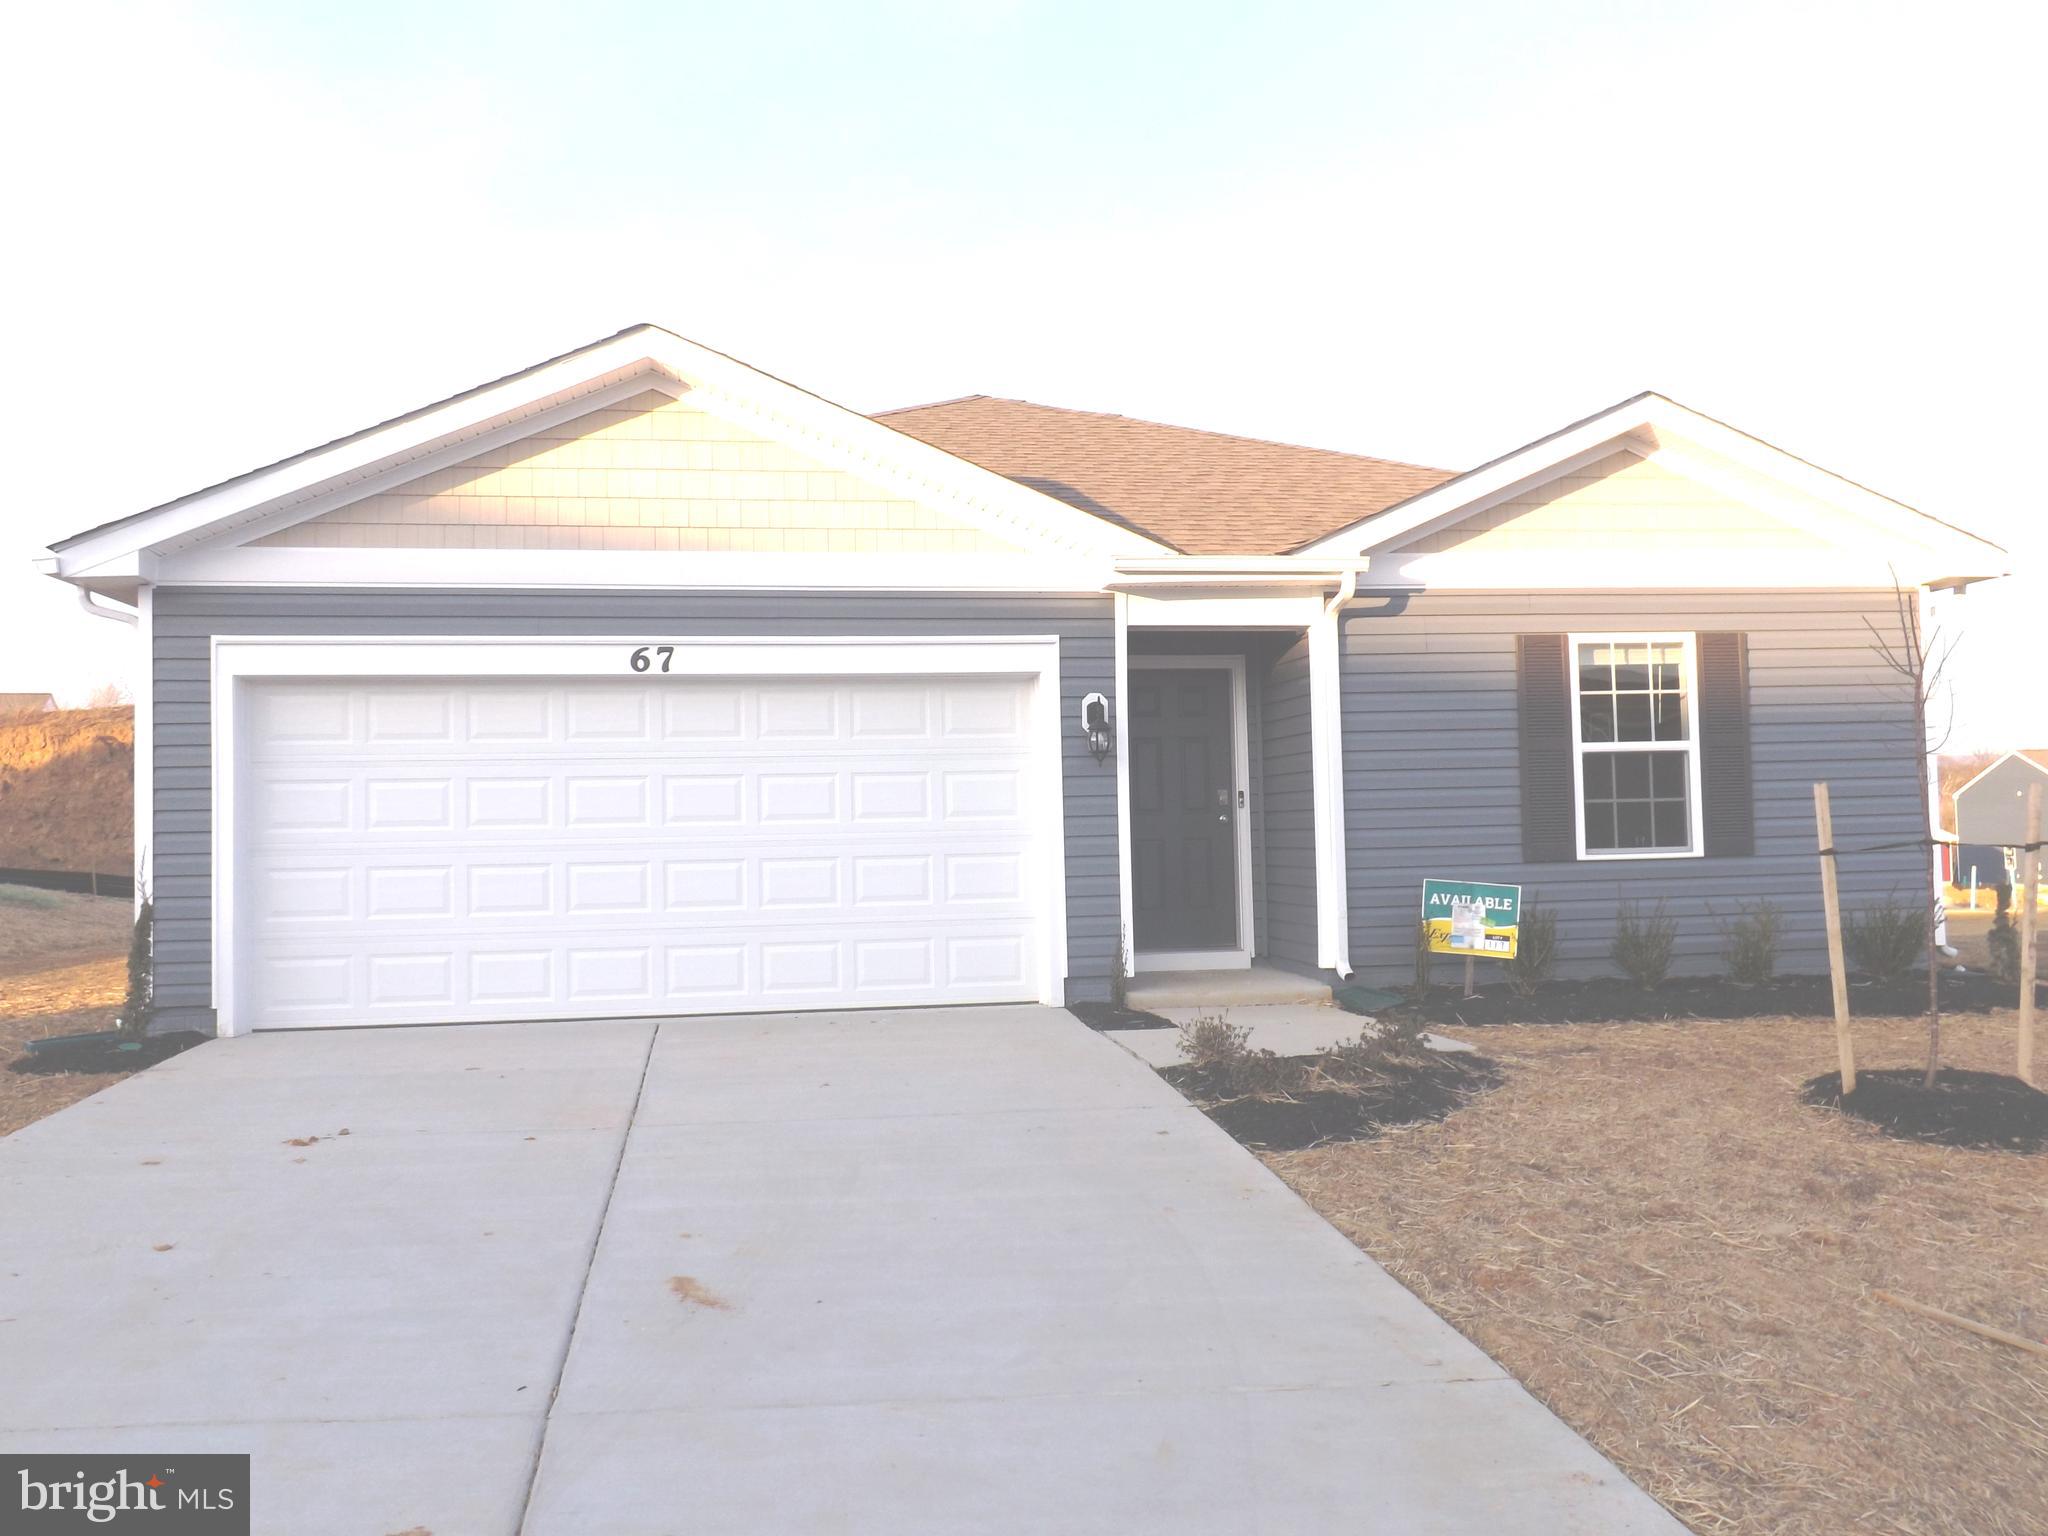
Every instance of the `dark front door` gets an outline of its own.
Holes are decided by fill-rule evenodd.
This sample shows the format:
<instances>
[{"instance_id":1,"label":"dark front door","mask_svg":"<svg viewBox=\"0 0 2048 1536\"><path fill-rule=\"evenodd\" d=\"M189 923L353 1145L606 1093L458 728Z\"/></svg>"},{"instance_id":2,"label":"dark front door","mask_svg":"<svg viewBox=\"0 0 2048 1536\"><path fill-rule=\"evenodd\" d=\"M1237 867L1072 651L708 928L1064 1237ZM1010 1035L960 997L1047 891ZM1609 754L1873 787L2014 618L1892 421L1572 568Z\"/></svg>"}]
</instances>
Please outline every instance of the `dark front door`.
<instances>
[{"instance_id":1,"label":"dark front door","mask_svg":"<svg viewBox=\"0 0 2048 1536\"><path fill-rule=\"evenodd\" d=\"M1140 952L1231 949L1238 946L1235 789L1233 767L1232 673L1221 668L1143 670L1134 663L1129 679L1130 776L1132 829L1134 948Z\"/></svg>"}]
</instances>

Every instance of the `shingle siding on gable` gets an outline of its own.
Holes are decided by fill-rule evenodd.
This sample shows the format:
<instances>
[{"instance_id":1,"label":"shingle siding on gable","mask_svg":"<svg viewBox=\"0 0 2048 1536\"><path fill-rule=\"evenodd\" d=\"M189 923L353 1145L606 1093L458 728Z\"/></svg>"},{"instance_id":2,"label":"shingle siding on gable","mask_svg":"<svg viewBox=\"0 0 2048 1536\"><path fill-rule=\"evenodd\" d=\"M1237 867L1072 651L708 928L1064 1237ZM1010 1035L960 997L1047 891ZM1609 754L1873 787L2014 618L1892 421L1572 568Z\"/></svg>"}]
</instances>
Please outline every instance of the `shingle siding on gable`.
<instances>
[{"instance_id":1,"label":"shingle siding on gable","mask_svg":"<svg viewBox=\"0 0 2048 1536\"><path fill-rule=\"evenodd\" d=\"M1753 507L1629 451L1619 451L1530 492L1401 546L1411 552L1649 550L1664 552L1739 549L1816 551L1834 547L1830 541L1771 512ZM1818 524L1843 524L1845 537L1855 537L1843 517L1815 503L1807 512Z\"/></svg>"},{"instance_id":2,"label":"shingle siding on gable","mask_svg":"<svg viewBox=\"0 0 2048 1536\"><path fill-rule=\"evenodd\" d=\"M159 1028L211 1028L211 640L216 635L621 635L675 634L764 635L1057 634L1060 643L1069 1000L1105 999L1119 931L1115 762L1094 763L1079 732L1067 729L1087 692L1114 693L1114 609L1110 596L974 596L920 593L812 594L739 593L715 594L159 588L153 601L153 680L155 689L154 880Z\"/></svg>"},{"instance_id":3,"label":"shingle siding on gable","mask_svg":"<svg viewBox=\"0 0 2048 1536\"><path fill-rule=\"evenodd\" d=\"M1014 553L1016 548L942 511L910 501L670 396L649 392L259 539L257 547L559 549L829 553Z\"/></svg>"},{"instance_id":4,"label":"shingle siding on gable","mask_svg":"<svg viewBox=\"0 0 2048 1536\"><path fill-rule=\"evenodd\" d=\"M1789 973L1825 970L1811 793L1816 777L1832 784L1837 840L1845 849L1925 836L1928 821L1916 785L1910 707L1874 653L1866 622L1897 629L1891 592L1425 593L1386 613L1351 610L1344 621L1345 794L1353 964L1368 981L1399 982L1412 975L1414 925L1425 875L1515 882L1559 910L1564 975L1612 974L1608 951L1620 900L1665 901L1680 925L1679 970L1709 972L1720 964L1716 914L1733 916L1740 901L1769 898L1784 908L1788 928L1780 966ZM1746 635L1755 820L1753 856L1527 864L1522 851L1517 688L1517 636L1609 630L1731 632ZM1843 897L1849 908L1890 897L1918 902L1929 880L1925 853L1905 848L1844 858Z\"/></svg>"}]
</instances>

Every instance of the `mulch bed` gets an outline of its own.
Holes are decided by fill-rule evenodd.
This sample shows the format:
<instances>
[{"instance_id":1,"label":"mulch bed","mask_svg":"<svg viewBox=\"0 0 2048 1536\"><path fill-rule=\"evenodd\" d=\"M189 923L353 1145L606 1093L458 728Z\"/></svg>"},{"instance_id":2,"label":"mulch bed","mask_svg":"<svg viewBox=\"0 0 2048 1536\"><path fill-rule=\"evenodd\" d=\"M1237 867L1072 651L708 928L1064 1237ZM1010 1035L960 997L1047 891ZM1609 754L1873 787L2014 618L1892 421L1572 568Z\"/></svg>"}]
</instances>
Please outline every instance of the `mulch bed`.
<instances>
[{"instance_id":1,"label":"mulch bed","mask_svg":"<svg viewBox=\"0 0 2048 1536\"><path fill-rule=\"evenodd\" d=\"M1373 1137L1388 1127L1439 1121L1478 1094L1499 1085L1504 1078L1497 1064L1483 1057L1441 1056L1417 1065L1387 1068L1376 1081L1323 1090L1264 1096L1225 1097L1206 1070L1189 1064L1164 1068L1159 1074L1242 1145L1262 1151L1288 1151ZM1295 1058L1306 1066L1316 1058Z\"/></svg>"},{"instance_id":2,"label":"mulch bed","mask_svg":"<svg viewBox=\"0 0 2048 1536\"><path fill-rule=\"evenodd\" d=\"M1621 978L1547 982L1526 998L1504 984L1480 988L1479 996L1466 999L1458 988L1434 988L1423 1000L1406 999L1385 1011L1391 1017L1419 1017L1428 1024L1467 1027L1498 1024L1658 1023L1692 1019L1739 1019L1786 1016L1832 1017L1831 984L1826 976L1790 976L1747 987L1720 977L1678 977L1649 990ZM1852 1014L1870 1017L1910 1016L1926 1009L1925 975L1884 983L1853 980L1849 989ZM2016 988L1987 974L1947 972L1941 977L1940 992L1943 1010L1974 1014L2016 1006Z\"/></svg>"},{"instance_id":3,"label":"mulch bed","mask_svg":"<svg viewBox=\"0 0 2048 1536\"><path fill-rule=\"evenodd\" d=\"M1953 1147L1998 1148L2033 1154L2048 1149L2048 1095L2011 1076L1992 1072L1943 1069L1931 1090L1923 1086L1923 1074L1913 1070L1858 1071L1855 1093L1843 1098L1839 1071L1809 1079L1802 1087L1801 1100L1810 1105L1835 1109L1873 1123L1890 1136Z\"/></svg>"},{"instance_id":4,"label":"mulch bed","mask_svg":"<svg viewBox=\"0 0 2048 1536\"><path fill-rule=\"evenodd\" d=\"M2042 1536L2048 1503L2048 1371L2042 1358L1876 1301L1879 1289L2033 1339L2048 1334L2048 1183L2041 1158L1897 1139L1847 1115L1800 1107L1799 1085L1835 1064L1832 1023L1826 1017L1492 1030L1485 1042L1507 1079L1447 1117L1364 1140L1265 1157L1288 1184L1702 1536ZM1956 1014L1942 1031L1945 1062L1994 1075L2014 1070L2013 1014ZM1913 1018L1858 1020L1856 1048L1872 1072L1910 1072L1927 1049L1923 1022Z\"/></svg>"},{"instance_id":5,"label":"mulch bed","mask_svg":"<svg viewBox=\"0 0 2048 1536\"><path fill-rule=\"evenodd\" d=\"M102 1036L53 1044L32 1053L26 1052L8 1064L7 1071L17 1074L48 1076L71 1073L94 1074L125 1074L155 1064L205 1042L208 1037L196 1032L174 1032L132 1041L116 1036Z\"/></svg>"},{"instance_id":6,"label":"mulch bed","mask_svg":"<svg viewBox=\"0 0 2048 1536\"><path fill-rule=\"evenodd\" d=\"M1090 1028L1098 1031L1136 1029L1172 1029L1178 1027L1174 1022L1151 1012L1120 1007L1106 1002L1069 1003L1066 1009Z\"/></svg>"}]
</instances>

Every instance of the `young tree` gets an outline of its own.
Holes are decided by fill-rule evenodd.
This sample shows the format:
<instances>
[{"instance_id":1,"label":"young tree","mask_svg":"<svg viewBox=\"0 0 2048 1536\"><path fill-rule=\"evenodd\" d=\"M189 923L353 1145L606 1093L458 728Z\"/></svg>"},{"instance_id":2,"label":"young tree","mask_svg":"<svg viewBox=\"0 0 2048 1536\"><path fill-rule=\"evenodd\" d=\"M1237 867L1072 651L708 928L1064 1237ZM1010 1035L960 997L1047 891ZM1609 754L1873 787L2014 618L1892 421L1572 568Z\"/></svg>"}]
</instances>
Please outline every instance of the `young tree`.
<instances>
[{"instance_id":1,"label":"young tree","mask_svg":"<svg viewBox=\"0 0 2048 1536\"><path fill-rule=\"evenodd\" d=\"M1946 699L1947 715L1938 736L1930 735L1930 716L1954 650L1954 640L1943 636L1938 627L1924 624L1919 588L1902 586L1894 570L1892 581L1898 628L1892 636L1865 618L1873 649L1886 668L1899 677L1899 689L1910 711L1921 820L1925 835L1923 872L1927 881L1924 924L1928 993L1928 1056L1922 1085L1933 1088L1940 1065L1941 1017L1939 995L1939 932L1943 899L1933 879L1930 760L1945 745L1953 727L1953 699Z\"/></svg>"}]
</instances>

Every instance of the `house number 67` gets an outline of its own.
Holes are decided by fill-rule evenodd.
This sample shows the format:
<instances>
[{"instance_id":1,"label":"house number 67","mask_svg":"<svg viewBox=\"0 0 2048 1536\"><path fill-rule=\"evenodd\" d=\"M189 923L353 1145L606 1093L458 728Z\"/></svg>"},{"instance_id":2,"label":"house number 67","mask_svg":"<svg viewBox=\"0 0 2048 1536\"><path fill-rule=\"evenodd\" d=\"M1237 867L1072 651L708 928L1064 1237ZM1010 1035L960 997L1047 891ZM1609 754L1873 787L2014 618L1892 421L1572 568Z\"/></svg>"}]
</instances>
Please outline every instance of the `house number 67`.
<instances>
[{"instance_id":1,"label":"house number 67","mask_svg":"<svg viewBox=\"0 0 2048 1536\"><path fill-rule=\"evenodd\" d=\"M629 666L636 674L650 671L655 658L659 658L659 671L666 673L670 671L675 647L667 645L653 647L643 646L632 651L629 658Z\"/></svg>"}]
</instances>

